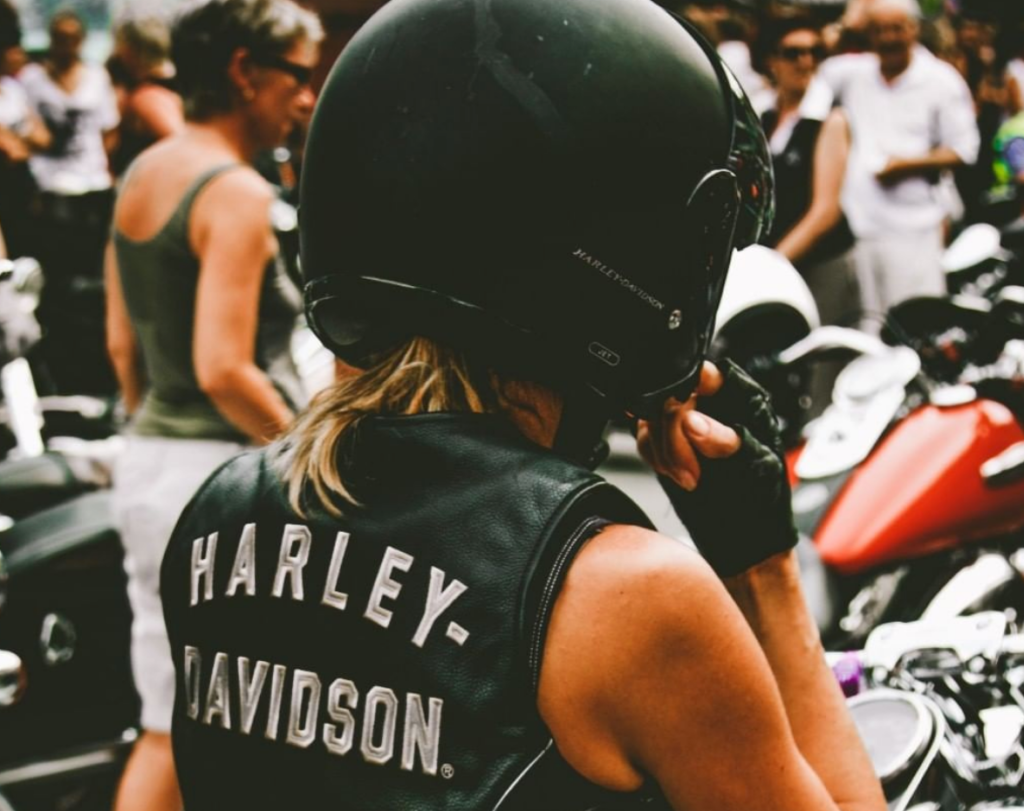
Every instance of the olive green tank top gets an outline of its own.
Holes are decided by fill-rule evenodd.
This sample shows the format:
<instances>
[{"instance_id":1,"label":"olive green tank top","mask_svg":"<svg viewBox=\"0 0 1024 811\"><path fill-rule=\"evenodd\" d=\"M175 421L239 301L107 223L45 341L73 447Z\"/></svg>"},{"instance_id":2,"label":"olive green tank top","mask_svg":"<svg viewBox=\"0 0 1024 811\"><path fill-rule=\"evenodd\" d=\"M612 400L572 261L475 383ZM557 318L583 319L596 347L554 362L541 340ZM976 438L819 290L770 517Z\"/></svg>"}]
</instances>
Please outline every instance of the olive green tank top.
<instances>
[{"instance_id":1,"label":"olive green tank top","mask_svg":"<svg viewBox=\"0 0 1024 811\"><path fill-rule=\"evenodd\" d=\"M113 229L113 239L125 302L141 351L148 388L130 429L135 434L181 438L246 441L246 436L223 417L197 383L192 359L196 294L200 263L189 245L189 220L194 201L205 186L217 176L241 164L215 166L198 177L186 191L168 221L155 236L145 240L133 240ZM291 337L301 306L301 295L275 259L266 266L260 297L255 360L293 410L302 406L304 400L300 380L290 352Z\"/></svg>"}]
</instances>

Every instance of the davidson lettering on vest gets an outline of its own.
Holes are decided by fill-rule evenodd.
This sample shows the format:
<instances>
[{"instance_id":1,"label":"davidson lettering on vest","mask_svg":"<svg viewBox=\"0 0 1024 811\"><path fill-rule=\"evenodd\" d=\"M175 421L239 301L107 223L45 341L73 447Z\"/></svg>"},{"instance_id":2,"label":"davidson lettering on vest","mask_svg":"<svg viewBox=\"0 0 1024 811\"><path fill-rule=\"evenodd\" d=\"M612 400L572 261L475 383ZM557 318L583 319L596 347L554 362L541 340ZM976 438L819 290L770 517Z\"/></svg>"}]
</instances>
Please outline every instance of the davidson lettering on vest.
<instances>
[{"instance_id":1,"label":"davidson lettering on vest","mask_svg":"<svg viewBox=\"0 0 1024 811\"><path fill-rule=\"evenodd\" d=\"M412 692L400 696L384 685L360 687L348 679L216 651L212 652L184 645L184 685L187 717L196 722L246 735L261 734L266 739L302 749L322 745L329 753L343 757L356 751L365 762L381 765L395 761L402 770L438 774L443 699ZM332 610L347 611L350 607L367 621L387 629L396 610L403 610L402 592L405 579L417 564L413 556L389 545L384 551L364 606L350 606L350 594L343 588L345 555L351 538L348 532L336 532L330 562L321 582L308 571L313 539L308 526L287 523L281 535L274 575L268 596L278 600L313 601ZM257 595L256 560L257 525L251 522L242 528L223 593L214 587L217 546L228 541L215 532L193 541L189 576L191 607L219 599L243 599ZM430 639L441 639L431 630L469 587L431 565L425 603L415 607L420 618L410 643L422 649ZM454 621L447 623L443 638L462 647L471 633ZM254 728L261 707L267 719L262 729Z\"/></svg>"},{"instance_id":2,"label":"davidson lettering on vest","mask_svg":"<svg viewBox=\"0 0 1024 811\"><path fill-rule=\"evenodd\" d=\"M206 669L203 655L195 646L184 646L184 686L190 720L251 736L255 717L260 706L266 706L268 720L263 736L303 750L317 744L338 757L352 753L358 736L358 753L366 762L382 766L395 760L402 771L415 771L418 762L421 773L434 777L438 772L443 699L408 692L402 699L388 687L374 686L367 691L360 707L361 692L351 680L338 677L326 684L318 673L259 660L254 663L246 656L232 657L222 652L214 653L212 666ZM273 677L268 690L266 676L273 668Z\"/></svg>"}]
</instances>

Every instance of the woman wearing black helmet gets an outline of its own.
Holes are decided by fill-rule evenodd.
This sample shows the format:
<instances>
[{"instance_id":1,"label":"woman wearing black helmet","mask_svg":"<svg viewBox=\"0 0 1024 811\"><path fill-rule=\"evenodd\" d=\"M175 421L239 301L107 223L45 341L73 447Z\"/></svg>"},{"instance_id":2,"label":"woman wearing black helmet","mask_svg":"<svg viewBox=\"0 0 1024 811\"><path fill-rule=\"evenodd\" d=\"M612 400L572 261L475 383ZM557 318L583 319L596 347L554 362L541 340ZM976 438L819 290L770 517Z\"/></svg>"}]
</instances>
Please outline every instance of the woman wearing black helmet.
<instances>
[{"instance_id":1,"label":"woman wearing black helmet","mask_svg":"<svg viewBox=\"0 0 1024 811\"><path fill-rule=\"evenodd\" d=\"M741 92L706 47L663 10L639 0L393 0L350 42L326 84L311 128L301 209L307 312L318 334L340 357L366 370L322 395L283 443L225 464L183 512L164 561L160 585L178 680L173 729L176 762L188 811L222 808L482 809L629 807L657 794L676 809L880 809L885 806L804 608L790 550L795 540L771 413L761 392L734 368L706 368L703 361L731 249L757 238L771 195L765 144ZM685 547L652 531L638 507L586 468L609 417L624 413L640 416L639 441L712 568Z\"/></svg>"}]
</instances>

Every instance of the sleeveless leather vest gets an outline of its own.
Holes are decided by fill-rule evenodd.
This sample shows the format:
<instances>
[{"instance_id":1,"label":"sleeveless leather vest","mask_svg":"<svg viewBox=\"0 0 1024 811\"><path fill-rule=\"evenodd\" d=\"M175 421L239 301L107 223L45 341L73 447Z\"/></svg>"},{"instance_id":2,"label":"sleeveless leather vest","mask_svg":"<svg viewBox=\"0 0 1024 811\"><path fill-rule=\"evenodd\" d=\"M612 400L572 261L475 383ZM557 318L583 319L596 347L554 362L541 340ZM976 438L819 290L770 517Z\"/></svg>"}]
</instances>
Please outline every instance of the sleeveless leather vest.
<instances>
[{"instance_id":1,"label":"sleeveless leather vest","mask_svg":"<svg viewBox=\"0 0 1024 811\"><path fill-rule=\"evenodd\" d=\"M813 189L813 170L814 152L822 125L822 121L804 118L797 122L784 151L773 156L773 171L776 182L776 214L771 233L765 243L773 248L802 218L810 207ZM852 247L855 240L845 217L841 215L840 221L821 237L815 245L797 264L798 268L802 265L812 265L835 257ZM766 131L770 133L777 123L777 111L769 110L762 117Z\"/></svg>"},{"instance_id":2,"label":"sleeveless leather vest","mask_svg":"<svg viewBox=\"0 0 1024 811\"><path fill-rule=\"evenodd\" d=\"M492 415L435 414L365 420L341 469L360 506L345 505L340 520L311 505L303 519L290 508L276 468L278 449L249 452L228 463L206 483L180 518L163 563L162 596L178 682L173 724L175 754L187 811L246 809L361 811L470 811L556 808L560 811L633 806L639 798L598 790L560 760L536 708L536 691L549 614L574 554L608 522L651 525L638 507L600 477L526 441L508 422Z\"/></svg>"}]
</instances>

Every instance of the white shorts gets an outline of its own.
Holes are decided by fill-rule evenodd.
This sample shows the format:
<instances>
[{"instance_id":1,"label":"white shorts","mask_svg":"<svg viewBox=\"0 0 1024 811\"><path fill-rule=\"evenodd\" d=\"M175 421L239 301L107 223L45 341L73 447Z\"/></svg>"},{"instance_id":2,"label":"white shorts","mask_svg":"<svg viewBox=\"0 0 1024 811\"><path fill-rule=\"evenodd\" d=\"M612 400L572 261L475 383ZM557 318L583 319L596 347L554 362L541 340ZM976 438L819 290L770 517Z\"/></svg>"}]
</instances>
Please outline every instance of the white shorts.
<instances>
[{"instance_id":1,"label":"white shorts","mask_svg":"<svg viewBox=\"0 0 1024 811\"><path fill-rule=\"evenodd\" d=\"M125 553L124 565L128 578L128 596L133 613L131 658L135 684L142 703L142 728L157 732L169 732L174 695L174 671L162 611L159 589L160 566L167 542L181 512L199 487L221 464L244 450L241 444L212 440L195 440L129 435L126 448L117 461L114 472L114 510Z\"/></svg>"}]
</instances>

